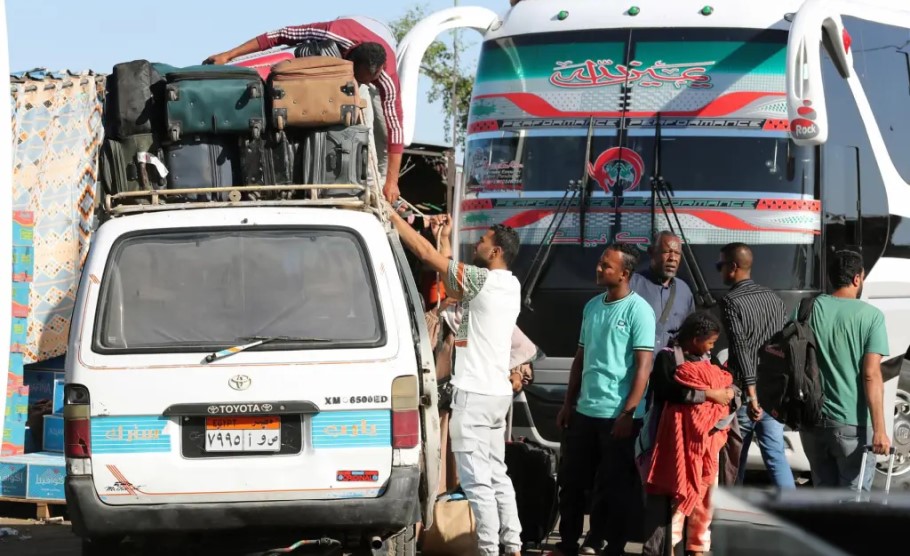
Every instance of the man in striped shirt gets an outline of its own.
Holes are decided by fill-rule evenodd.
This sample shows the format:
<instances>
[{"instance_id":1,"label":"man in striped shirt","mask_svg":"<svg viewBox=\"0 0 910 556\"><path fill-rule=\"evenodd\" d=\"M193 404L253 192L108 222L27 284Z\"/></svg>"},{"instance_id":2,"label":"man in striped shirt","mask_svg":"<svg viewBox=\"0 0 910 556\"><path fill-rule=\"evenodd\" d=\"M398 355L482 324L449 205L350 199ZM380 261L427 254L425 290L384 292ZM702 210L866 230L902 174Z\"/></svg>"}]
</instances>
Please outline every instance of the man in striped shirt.
<instances>
[{"instance_id":1,"label":"man in striped shirt","mask_svg":"<svg viewBox=\"0 0 910 556\"><path fill-rule=\"evenodd\" d=\"M751 249L745 243L731 243L722 248L717 266L725 284L731 288L721 302L722 314L729 341L728 367L738 385L746 395L745 402L739 410L737 415L743 438L743 443L737 484L743 483L746 459L754 435L757 439L763 460L772 480L779 489L795 489L793 475L785 455L784 432L783 425L770 415L763 412L756 394L756 375L759 349L773 336L783 328L787 320L784 303L773 291L752 281L751 276L753 257Z\"/></svg>"},{"instance_id":2,"label":"man in striped shirt","mask_svg":"<svg viewBox=\"0 0 910 556\"><path fill-rule=\"evenodd\" d=\"M389 42L391 35L382 32L374 25L369 25L360 18L344 17L332 21L285 27L256 37L230 50L208 57L204 63L225 64L237 57L269 49L278 45L292 45L304 42L330 40L337 44L343 58L354 63L355 79L362 85L373 85L378 92L379 100L371 86L370 90L375 114L374 133L381 174L385 174L383 193L389 202L395 202L399 196L398 180L403 150L404 135L402 122L403 112L399 92L400 86L395 64L396 57L394 48Z\"/></svg>"}]
</instances>

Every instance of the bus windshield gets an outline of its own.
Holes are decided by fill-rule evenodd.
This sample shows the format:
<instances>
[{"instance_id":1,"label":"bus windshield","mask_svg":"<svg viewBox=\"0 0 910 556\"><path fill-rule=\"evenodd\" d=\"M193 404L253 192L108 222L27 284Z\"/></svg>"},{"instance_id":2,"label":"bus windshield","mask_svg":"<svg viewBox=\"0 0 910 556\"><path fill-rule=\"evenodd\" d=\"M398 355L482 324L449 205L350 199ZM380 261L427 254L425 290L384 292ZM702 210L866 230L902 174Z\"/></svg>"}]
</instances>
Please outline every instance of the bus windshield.
<instances>
[{"instance_id":1,"label":"bus windshield","mask_svg":"<svg viewBox=\"0 0 910 556\"><path fill-rule=\"evenodd\" d=\"M652 203L651 180L655 162L656 129L659 118L661 133L661 175L671 185L679 226L712 290L724 287L713 268L721 245L741 241L753 247L757 261L773 261L773 265L756 265L755 279L776 290L802 290L818 288L817 256L822 217L816 181L817 157L814 147L797 147L789 138L784 92L786 32L773 30L680 28L674 29L615 29L520 35L486 42L481 53L470 117L459 235L466 256L480 233L492 223L504 223L518 229L523 247L515 268L521 277L547 233L565 190L583 178L588 190L584 211L573 205L553 239L555 246L540 289L591 290L592 273L602 246L618 241L636 243L644 250L653 231L678 226ZM587 149L589 125L593 124L590 153Z\"/></svg>"}]
</instances>

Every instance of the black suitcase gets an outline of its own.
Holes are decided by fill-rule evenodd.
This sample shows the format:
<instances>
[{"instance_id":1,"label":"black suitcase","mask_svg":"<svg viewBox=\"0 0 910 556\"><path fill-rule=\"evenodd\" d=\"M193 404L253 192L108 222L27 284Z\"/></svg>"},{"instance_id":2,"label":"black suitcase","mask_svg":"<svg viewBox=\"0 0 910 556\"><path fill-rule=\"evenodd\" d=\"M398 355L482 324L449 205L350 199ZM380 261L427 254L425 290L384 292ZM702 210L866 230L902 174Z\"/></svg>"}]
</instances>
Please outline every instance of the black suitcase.
<instances>
[{"instance_id":1,"label":"black suitcase","mask_svg":"<svg viewBox=\"0 0 910 556\"><path fill-rule=\"evenodd\" d=\"M234 179L238 156L238 143L236 137L203 136L186 136L180 141L165 146L166 164L168 168L167 183L168 189L183 189L225 187L235 185ZM228 201L228 191L212 195L185 195L176 199L172 196L165 200L181 200L196 201L211 200Z\"/></svg>"},{"instance_id":2,"label":"black suitcase","mask_svg":"<svg viewBox=\"0 0 910 556\"><path fill-rule=\"evenodd\" d=\"M131 136L163 132L165 121L165 91L166 83L162 72L171 67L164 64L153 64L146 60L136 60L115 65L106 82L106 91L103 116L105 131L108 137L124 138Z\"/></svg>"},{"instance_id":3,"label":"black suitcase","mask_svg":"<svg viewBox=\"0 0 910 556\"><path fill-rule=\"evenodd\" d=\"M289 185L295 183L294 175L297 144L288 140L286 134L280 133L275 137L243 140L240 147L240 155L241 185ZM260 195L264 198L279 198L276 193Z\"/></svg>"},{"instance_id":4,"label":"black suitcase","mask_svg":"<svg viewBox=\"0 0 910 556\"><path fill-rule=\"evenodd\" d=\"M366 185L369 156L368 150L369 140L369 127L362 125L340 126L309 131L304 134L300 145L301 177L303 184L351 184ZM346 188L322 190L320 197L358 196L363 191Z\"/></svg>"},{"instance_id":5,"label":"black suitcase","mask_svg":"<svg viewBox=\"0 0 910 556\"><path fill-rule=\"evenodd\" d=\"M103 194L110 195L132 191L160 189L165 186L166 167L163 163L161 149L153 134L140 134L121 138L107 137L103 142L100 155L99 166L100 173L99 180ZM147 197L143 202L148 202Z\"/></svg>"},{"instance_id":6,"label":"black suitcase","mask_svg":"<svg viewBox=\"0 0 910 556\"><path fill-rule=\"evenodd\" d=\"M556 526L558 515L557 481L558 459L555 451L532 440L521 439L506 443L505 460L508 474L512 481L516 494L516 501L522 530L521 539L524 544L537 546L544 542Z\"/></svg>"}]
</instances>

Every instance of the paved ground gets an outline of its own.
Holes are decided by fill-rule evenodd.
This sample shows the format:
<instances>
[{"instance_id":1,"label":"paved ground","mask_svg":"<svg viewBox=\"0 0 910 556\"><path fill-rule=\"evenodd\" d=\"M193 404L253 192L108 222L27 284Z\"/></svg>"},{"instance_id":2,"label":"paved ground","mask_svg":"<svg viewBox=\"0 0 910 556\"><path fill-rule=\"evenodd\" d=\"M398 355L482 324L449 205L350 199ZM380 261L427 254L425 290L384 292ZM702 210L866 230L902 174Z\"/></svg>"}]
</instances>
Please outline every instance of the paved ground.
<instances>
[{"instance_id":1,"label":"paved ground","mask_svg":"<svg viewBox=\"0 0 910 556\"><path fill-rule=\"evenodd\" d=\"M0 528L8 527L18 531L21 539L8 537L0 537L0 554L7 556L30 556L34 555L49 556L80 556L80 544L67 525L53 524L45 525L30 521L4 519L0 518Z\"/></svg>"},{"instance_id":2,"label":"paved ground","mask_svg":"<svg viewBox=\"0 0 910 556\"><path fill-rule=\"evenodd\" d=\"M65 522L59 523L42 524L34 520L9 518L0 517L0 528L8 527L14 529L19 533L19 537L0 537L0 553L4 556L80 556L80 541L71 531L69 524ZM12 504L0 504L0 515L21 514L23 509L31 506L23 504L18 508L9 509ZM630 554L639 554L641 548L637 545L629 545ZM551 546L547 546L541 551L528 551L528 555L539 555L546 552ZM555 542L558 538L554 535L549 542Z\"/></svg>"}]
</instances>

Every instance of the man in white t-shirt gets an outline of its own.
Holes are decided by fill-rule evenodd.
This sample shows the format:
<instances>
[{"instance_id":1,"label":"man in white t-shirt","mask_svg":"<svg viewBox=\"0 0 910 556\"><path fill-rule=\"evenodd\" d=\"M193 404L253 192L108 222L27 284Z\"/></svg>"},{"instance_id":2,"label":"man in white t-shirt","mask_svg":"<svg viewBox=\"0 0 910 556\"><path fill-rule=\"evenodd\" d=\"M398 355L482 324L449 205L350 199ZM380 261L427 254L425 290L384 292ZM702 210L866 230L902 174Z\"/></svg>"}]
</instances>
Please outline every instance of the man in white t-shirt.
<instances>
[{"instance_id":1,"label":"man in white t-shirt","mask_svg":"<svg viewBox=\"0 0 910 556\"><path fill-rule=\"evenodd\" d=\"M391 219L404 245L430 268L446 276L447 295L461 302L463 311L456 335L455 366L452 381L454 388L450 434L461 484L471 505L477 525L478 545L482 556L498 556L500 542L508 555L519 556L521 548L521 527L518 517L514 488L506 472L504 428L513 393L513 384L510 380L510 358L512 335L520 310L520 283L508 269L518 252L519 238L513 229L500 225L491 226L476 245L473 264L456 263L441 254L392 210Z\"/></svg>"}]
</instances>

